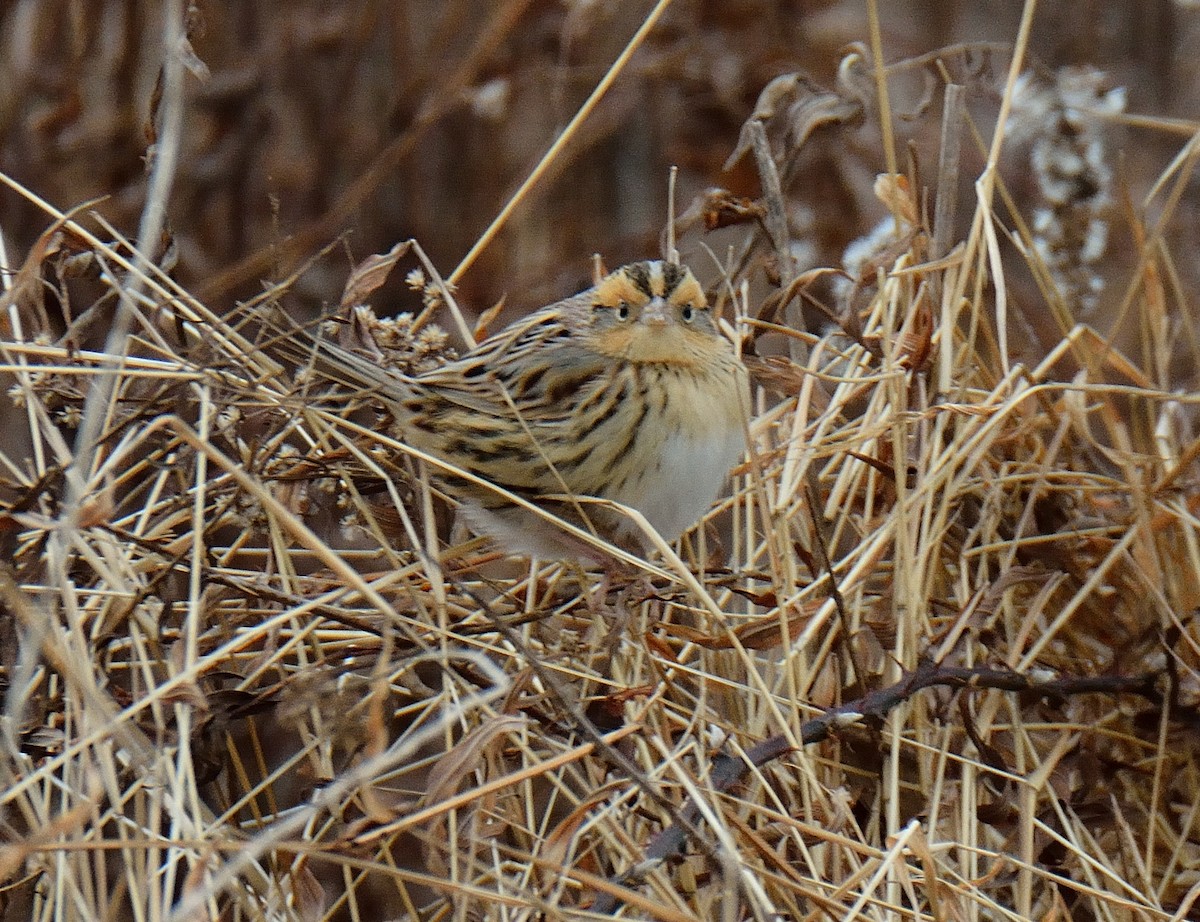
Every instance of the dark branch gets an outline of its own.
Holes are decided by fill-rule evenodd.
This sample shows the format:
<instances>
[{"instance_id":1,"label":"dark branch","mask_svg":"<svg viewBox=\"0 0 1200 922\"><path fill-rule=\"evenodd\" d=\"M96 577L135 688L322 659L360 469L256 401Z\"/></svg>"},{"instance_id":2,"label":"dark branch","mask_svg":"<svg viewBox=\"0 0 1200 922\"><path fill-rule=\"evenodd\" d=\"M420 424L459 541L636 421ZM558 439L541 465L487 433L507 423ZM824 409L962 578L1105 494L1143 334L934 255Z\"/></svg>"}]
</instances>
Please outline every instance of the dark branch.
<instances>
[{"instance_id":1,"label":"dark branch","mask_svg":"<svg viewBox=\"0 0 1200 922\"><path fill-rule=\"evenodd\" d=\"M919 691L932 687L985 688L1018 692L1035 692L1044 697L1059 700L1082 694L1133 694L1160 705L1166 696L1159 685L1163 672L1146 673L1133 676L1059 677L1047 672L1041 675L981 667L969 668L926 663L921 665L891 686L873 691L859 699L832 709L801 726L801 742L806 745L826 740L842 728L853 725L880 727L890 711ZM632 870L613 879L616 887L634 886L652 869L671 856L682 853L689 837L689 830L696 830L700 821L700 810L690 802L679 814L679 819L660 833L647 847L644 860ZM714 761L711 776L713 793L723 793L744 779L752 769L765 765L789 752L793 748L783 736L774 736L748 750L745 759L721 755ZM591 911L611 915L622 905L618 898L607 892L599 895Z\"/></svg>"}]
</instances>

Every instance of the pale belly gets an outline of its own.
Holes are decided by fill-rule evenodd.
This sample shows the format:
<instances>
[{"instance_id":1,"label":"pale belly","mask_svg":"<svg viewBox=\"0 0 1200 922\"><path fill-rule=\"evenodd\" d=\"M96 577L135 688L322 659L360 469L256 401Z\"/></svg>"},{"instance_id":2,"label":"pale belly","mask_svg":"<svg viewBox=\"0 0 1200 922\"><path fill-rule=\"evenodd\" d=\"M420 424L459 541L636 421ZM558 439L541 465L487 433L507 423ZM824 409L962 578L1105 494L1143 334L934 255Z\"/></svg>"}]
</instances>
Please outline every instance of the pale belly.
<instances>
[{"instance_id":1,"label":"pale belly","mask_svg":"<svg viewBox=\"0 0 1200 922\"><path fill-rule=\"evenodd\" d=\"M660 448L660 464L633 478L610 498L639 511L665 540L672 541L697 522L719 497L732 467L736 464L744 449L743 433L739 430L722 433L712 433L696 438L675 433L664 440ZM620 531L644 543L641 533L631 523Z\"/></svg>"},{"instance_id":2,"label":"pale belly","mask_svg":"<svg viewBox=\"0 0 1200 922\"><path fill-rule=\"evenodd\" d=\"M748 405L736 391L741 379L719 383L683 377L672 384L672 399L665 407L654 406L640 425L638 438L625 456L612 458L610 472L614 475L604 496L638 510L667 542L674 541L682 532L693 526L721 494L731 468L738 462L745 449L743 406ZM619 527L618 533L645 545L646 539L636 525L628 521Z\"/></svg>"},{"instance_id":3,"label":"pale belly","mask_svg":"<svg viewBox=\"0 0 1200 922\"><path fill-rule=\"evenodd\" d=\"M699 521L720 495L730 471L745 451L745 413L750 400L744 375L719 376L678 373L664 389L660 380L643 378L628 392L649 394L639 405L635 399L621 405L626 408L639 407L635 426L629 413L608 414L600 424L573 432L564 444L555 441L552 448L568 458L584 445L594 446L571 464L560 465L561 481L538 471L542 494L560 494L563 480L575 495L607 499L638 511L668 543ZM468 503L464 510L474 530L490 534L512 549L541 557L589 557L588 550L546 520L519 508ZM580 506L588 522L582 521L570 504L556 504L555 512L621 545L648 549L654 545L631 517L588 503Z\"/></svg>"}]
</instances>

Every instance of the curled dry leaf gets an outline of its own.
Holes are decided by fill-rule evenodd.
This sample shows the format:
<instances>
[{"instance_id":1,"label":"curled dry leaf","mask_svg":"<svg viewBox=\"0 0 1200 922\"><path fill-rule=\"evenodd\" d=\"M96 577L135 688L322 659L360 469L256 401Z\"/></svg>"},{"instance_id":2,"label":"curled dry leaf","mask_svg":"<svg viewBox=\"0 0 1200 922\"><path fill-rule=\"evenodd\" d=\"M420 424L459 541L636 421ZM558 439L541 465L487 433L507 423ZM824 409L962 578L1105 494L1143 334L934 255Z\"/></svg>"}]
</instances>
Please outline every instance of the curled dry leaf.
<instances>
[{"instance_id":1,"label":"curled dry leaf","mask_svg":"<svg viewBox=\"0 0 1200 922\"><path fill-rule=\"evenodd\" d=\"M394 246L387 254L375 254L367 257L354 267L345 285L339 305L342 310L348 310L365 302L368 296L383 284L399 259L406 255L411 247L411 241L404 241Z\"/></svg>"},{"instance_id":2,"label":"curled dry leaf","mask_svg":"<svg viewBox=\"0 0 1200 922\"><path fill-rule=\"evenodd\" d=\"M674 663L678 662L677 652L667 641L653 633L646 633L644 637L646 645L653 655L667 662Z\"/></svg>"},{"instance_id":3,"label":"curled dry leaf","mask_svg":"<svg viewBox=\"0 0 1200 922\"><path fill-rule=\"evenodd\" d=\"M576 805L566 817L554 827L546 838L541 857L548 867L561 867L566 865L570 843L595 806L605 801L611 792L602 789ZM560 879L560 874L552 874L547 883L554 886Z\"/></svg>"},{"instance_id":4,"label":"curled dry leaf","mask_svg":"<svg viewBox=\"0 0 1200 922\"><path fill-rule=\"evenodd\" d=\"M0 334L5 339L14 338L14 330L9 318L9 307L14 304L27 327L22 330L23 337L29 338L48 327L45 312L45 287L42 281L42 264L61 250L63 242L63 233L57 222L40 235L25 260L12 278L12 285L0 294Z\"/></svg>"},{"instance_id":5,"label":"curled dry leaf","mask_svg":"<svg viewBox=\"0 0 1200 922\"><path fill-rule=\"evenodd\" d=\"M784 356L769 356L765 357L745 356L743 361L755 382L780 394L790 396L796 395L802 387L806 372L804 368Z\"/></svg>"},{"instance_id":6,"label":"curled dry leaf","mask_svg":"<svg viewBox=\"0 0 1200 922\"><path fill-rule=\"evenodd\" d=\"M888 209L891 213L912 228L919 224L919 208L907 175L882 173L877 176L874 186L874 194Z\"/></svg>"},{"instance_id":7,"label":"curled dry leaf","mask_svg":"<svg viewBox=\"0 0 1200 922\"><path fill-rule=\"evenodd\" d=\"M820 599L790 608L782 623L778 614L769 615L741 625L732 632L734 636L724 631L712 634L681 624L662 624L662 631L673 638L711 650L721 650L732 649L738 646L748 649L770 649L795 640L824 600Z\"/></svg>"},{"instance_id":8,"label":"curled dry leaf","mask_svg":"<svg viewBox=\"0 0 1200 922\"><path fill-rule=\"evenodd\" d=\"M769 649L794 642L823 604L825 599L816 599L797 606L789 606L787 612L782 621L777 615L768 616L738 627L733 632L742 646L748 649L762 650Z\"/></svg>"},{"instance_id":9,"label":"curled dry leaf","mask_svg":"<svg viewBox=\"0 0 1200 922\"><path fill-rule=\"evenodd\" d=\"M767 210L761 204L750 199L735 194L725 189L715 188L705 191L699 203L700 215L706 230L710 231L737 225L761 221L765 216Z\"/></svg>"},{"instance_id":10,"label":"curled dry leaf","mask_svg":"<svg viewBox=\"0 0 1200 922\"><path fill-rule=\"evenodd\" d=\"M924 371L932 354L932 336L934 328L934 319L928 291L928 286L922 283L910 312L909 321L899 339L897 351L900 364L904 367L917 372Z\"/></svg>"},{"instance_id":11,"label":"curled dry leaf","mask_svg":"<svg viewBox=\"0 0 1200 922\"><path fill-rule=\"evenodd\" d=\"M857 120L863 114L863 106L860 100L824 88L801 73L790 73L774 78L760 93L753 113L742 127L737 145L725 163L723 169L730 170L753 146L751 125L756 122L765 126L775 160L794 157L814 131L825 125L843 124Z\"/></svg>"},{"instance_id":12,"label":"curled dry leaf","mask_svg":"<svg viewBox=\"0 0 1200 922\"><path fill-rule=\"evenodd\" d=\"M291 870L291 890L298 917L305 922L318 922L326 917L327 896L322 886L312 871L307 860L302 855Z\"/></svg>"},{"instance_id":13,"label":"curled dry leaf","mask_svg":"<svg viewBox=\"0 0 1200 922\"><path fill-rule=\"evenodd\" d=\"M423 801L426 805L437 803L453 795L462 779L475 768L489 746L500 737L523 729L527 722L523 716L502 715L485 722L464 737L436 762L430 771L429 782Z\"/></svg>"},{"instance_id":14,"label":"curled dry leaf","mask_svg":"<svg viewBox=\"0 0 1200 922\"><path fill-rule=\"evenodd\" d=\"M506 297L503 297L495 304L481 313L476 323L472 332L476 341L481 341L487 338L490 334L490 327L495 320L504 309L506 302Z\"/></svg>"},{"instance_id":15,"label":"curled dry leaf","mask_svg":"<svg viewBox=\"0 0 1200 922\"><path fill-rule=\"evenodd\" d=\"M346 309L347 323L337 325L337 341L340 346L368 355L373 361L382 362L384 355L375 334L379 326L379 322L372 308L362 304L357 304Z\"/></svg>"},{"instance_id":16,"label":"curled dry leaf","mask_svg":"<svg viewBox=\"0 0 1200 922\"><path fill-rule=\"evenodd\" d=\"M761 323L751 322L755 339L767 332L775 330L760 324L778 324L785 309L797 296L801 296L807 305L821 311L832 323L839 323L839 319L832 310L821 301L807 293L808 287L821 278L827 276L850 278L845 271L838 268L819 267L802 272L785 287L768 295L763 300L755 319ZM768 269L769 274L775 274Z\"/></svg>"}]
</instances>

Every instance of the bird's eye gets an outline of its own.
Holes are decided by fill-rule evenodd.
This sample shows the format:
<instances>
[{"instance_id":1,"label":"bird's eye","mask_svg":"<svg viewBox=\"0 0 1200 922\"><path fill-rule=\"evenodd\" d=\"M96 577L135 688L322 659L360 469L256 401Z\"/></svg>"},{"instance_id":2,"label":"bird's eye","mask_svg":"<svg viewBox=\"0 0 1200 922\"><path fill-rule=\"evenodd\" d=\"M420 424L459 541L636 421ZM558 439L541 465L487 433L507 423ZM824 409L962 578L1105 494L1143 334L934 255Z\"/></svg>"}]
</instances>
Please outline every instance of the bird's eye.
<instances>
[{"instance_id":1,"label":"bird's eye","mask_svg":"<svg viewBox=\"0 0 1200 922\"><path fill-rule=\"evenodd\" d=\"M617 307L617 315L618 319L623 321L628 319L630 315L630 309L628 303L621 301Z\"/></svg>"},{"instance_id":2,"label":"bird's eye","mask_svg":"<svg viewBox=\"0 0 1200 922\"><path fill-rule=\"evenodd\" d=\"M693 305L689 303L684 305L681 311L681 317L685 323L690 323L694 317L694 310Z\"/></svg>"}]
</instances>

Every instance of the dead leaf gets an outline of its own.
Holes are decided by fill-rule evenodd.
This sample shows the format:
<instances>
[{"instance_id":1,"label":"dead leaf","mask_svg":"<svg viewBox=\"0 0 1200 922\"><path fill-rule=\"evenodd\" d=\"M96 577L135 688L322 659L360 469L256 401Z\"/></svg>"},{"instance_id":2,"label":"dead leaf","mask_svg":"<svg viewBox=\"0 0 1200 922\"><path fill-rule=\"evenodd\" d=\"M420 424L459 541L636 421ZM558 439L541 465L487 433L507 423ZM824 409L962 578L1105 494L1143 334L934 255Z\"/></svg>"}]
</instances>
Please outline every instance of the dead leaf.
<instances>
[{"instance_id":1,"label":"dead leaf","mask_svg":"<svg viewBox=\"0 0 1200 922\"><path fill-rule=\"evenodd\" d=\"M745 356L743 360L754 381L784 396L794 396L799 393L806 375L806 369L783 356L769 356L765 357Z\"/></svg>"},{"instance_id":2,"label":"dead leaf","mask_svg":"<svg viewBox=\"0 0 1200 922\"><path fill-rule=\"evenodd\" d=\"M581 802L561 821L552 829L545 841L542 857L547 866L560 866L566 861L569 844L594 807L608 798L611 791L602 789ZM554 882L558 882L558 875L554 875Z\"/></svg>"},{"instance_id":3,"label":"dead leaf","mask_svg":"<svg viewBox=\"0 0 1200 922\"><path fill-rule=\"evenodd\" d=\"M383 284L399 259L406 255L411 247L411 241L402 241L394 246L388 253L369 256L356 265L350 274L339 303L339 309L346 311L364 303L369 295Z\"/></svg>"},{"instance_id":4,"label":"dead leaf","mask_svg":"<svg viewBox=\"0 0 1200 922\"><path fill-rule=\"evenodd\" d=\"M740 626L733 631L740 644L747 649L760 650L771 649L795 641L823 603L823 598L805 603L798 607L791 607L782 626L777 615L768 616Z\"/></svg>"},{"instance_id":5,"label":"dead leaf","mask_svg":"<svg viewBox=\"0 0 1200 922\"><path fill-rule=\"evenodd\" d=\"M722 168L727 171L732 168L752 147L751 123L759 121L766 129L776 160L794 156L815 130L825 125L856 121L863 113L863 102L850 96L827 90L800 73L788 73L775 78L760 92L754 112L742 127L738 143Z\"/></svg>"},{"instance_id":6,"label":"dead leaf","mask_svg":"<svg viewBox=\"0 0 1200 922\"><path fill-rule=\"evenodd\" d=\"M701 217L706 230L711 231L722 228L761 221L765 216L766 210L763 205L748 198L738 196L726 189L714 188L705 191L699 204Z\"/></svg>"},{"instance_id":7,"label":"dead leaf","mask_svg":"<svg viewBox=\"0 0 1200 922\"><path fill-rule=\"evenodd\" d=\"M911 227L915 227L919 222L919 210L907 176L898 173L894 174L883 173L878 175L875 181L873 190L875 195L888 209L891 213Z\"/></svg>"},{"instance_id":8,"label":"dead leaf","mask_svg":"<svg viewBox=\"0 0 1200 922\"><path fill-rule=\"evenodd\" d=\"M291 871L291 888L295 907L300 919L315 922L325 918L327 896L321 884L311 870L305 857L301 856Z\"/></svg>"},{"instance_id":9,"label":"dead leaf","mask_svg":"<svg viewBox=\"0 0 1200 922\"><path fill-rule=\"evenodd\" d=\"M670 646L666 641L654 634L648 633L643 636L647 646L654 655L670 663L678 663L677 651Z\"/></svg>"},{"instance_id":10,"label":"dead leaf","mask_svg":"<svg viewBox=\"0 0 1200 922\"><path fill-rule=\"evenodd\" d=\"M27 327L22 332L27 339L48 328L45 312L45 290L42 280L42 264L62 249L63 239L60 224L57 222L39 236L23 263L12 278L11 287L0 295L0 333L6 339L13 338L14 332L8 318L8 307L15 304ZM28 328L29 321L38 318L32 328Z\"/></svg>"},{"instance_id":11,"label":"dead leaf","mask_svg":"<svg viewBox=\"0 0 1200 922\"><path fill-rule=\"evenodd\" d=\"M932 353L932 335L934 328L934 320L929 298L927 285L922 283L915 298L910 314L910 320L901 336L897 345L899 362L903 367L919 372L924 370Z\"/></svg>"},{"instance_id":12,"label":"dead leaf","mask_svg":"<svg viewBox=\"0 0 1200 922\"><path fill-rule=\"evenodd\" d=\"M476 342L482 341L488 337L491 325L502 311L506 303L506 296L503 296L496 304L482 312L479 317L472 332Z\"/></svg>"},{"instance_id":13,"label":"dead leaf","mask_svg":"<svg viewBox=\"0 0 1200 922\"><path fill-rule=\"evenodd\" d=\"M80 505L78 519L78 526L82 528L99 527L111 524L115 507L112 480L107 479L103 488L96 493L86 498Z\"/></svg>"},{"instance_id":14,"label":"dead leaf","mask_svg":"<svg viewBox=\"0 0 1200 922\"><path fill-rule=\"evenodd\" d=\"M435 804L453 795L462 779L476 767L489 745L499 737L522 729L528 721L525 717L517 715L502 715L487 721L464 737L433 765L429 775L429 783L422 802L426 805Z\"/></svg>"}]
</instances>

